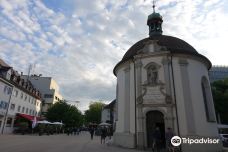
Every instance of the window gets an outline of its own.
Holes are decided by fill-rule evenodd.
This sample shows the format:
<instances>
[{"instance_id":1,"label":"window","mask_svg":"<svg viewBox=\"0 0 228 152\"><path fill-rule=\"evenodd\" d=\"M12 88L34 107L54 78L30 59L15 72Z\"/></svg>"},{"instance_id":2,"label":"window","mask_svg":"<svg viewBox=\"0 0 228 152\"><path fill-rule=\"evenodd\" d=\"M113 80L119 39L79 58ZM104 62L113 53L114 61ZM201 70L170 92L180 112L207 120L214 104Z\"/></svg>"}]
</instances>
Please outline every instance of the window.
<instances>
[{"instance_id":1,"label":"window","mask_svg":"<svg viewBox=\"0 0 228 152\"><path fill-rule=\"evenodd\" d=\"M4 88L4 92L6 95L8 87L9 86L5 86Z\"/></svg>"},{"instance_id":2,"label":"window","mask_svg":"<svg viewBox=\"0 0 228 152\"><path fill-rule=\"evenodd\" d=\"M12 118L9 117L7 118L6 127L11 127L12 122Z\"/></svg>"},{"instance_id":3,"label":"window","mask_svg":"<svg viewBox=\"0 0 228 152\"><path fill-rule=\"evenodd\" d=\"M27 99L27 95L25 95L25 100L24 98L25 102Z\"/></svg>"},{"instance_id":4,"label":"window","mask_svg":"<svg viewBox=\"0 0 228 152\"><path fill-rule=\"evenodd\" d=\"M53 95L51 94L44 94L44 98L53 98Z\"/></svg>"},{"instance_id":5,"label":"window","mask_svg":"<svg viewBox=\"0 0 228 152\"><path fill-rule=\"evenodd\" d=\"M7 109L8 105L8 103L4 101L1 101L0 104L0 109Z\"/></svg>"},{"instance_id":6,"label":"window","mask_svg":"<svg viewBox=\"0 0 228 152\"><path fill-rule=\"evenodd\" d=\"M4 93L8 95L11 94L12 89L10 88L12 87L5 86L4 89Z\"/></svg>"},{"instance_id":7,"label":"window","mask_svg":"<svg viewBox=\"0 0 228 152\"><path fill-rule=\"evenodd\" d=\"M14 90L13 96L14 95L16 98L18 95L18 90Z\"/></svg>"},{"instance_id":8,"label":"window","mask_svg":"<svg viewBox=\"0 0 228 152\"><path fill-rule=\"evenodd\" d=\"M25 109L25 107L22 108L22 113L24 113Z\"/></svg>"},{"instance_id":9,"label":"window","mask_svg":"<svg viewBox=\"0 0 228 152\"><path fill-rule=\"evenodd\" d=\"M28 108L26 108L26 114L28 114Z\"/></svg>"},{"instance_id":10,"label":"window","mask_svg":"<svg viewBox=\"0 0 228 152\"><path fill-rule=\"evenodd\" d=\"M15 108L15 104L11 104L10 109L10 110L14 110Z\"/></svg>"},{"instance_id":11,"label":"window","mask_svg":"<svg viewBox=\"0 0 228 152\"><path fill-rule=\"evenodd\" d=\"M29 113L31 116L32 114L32 110L30 108Z\"/></svg>"},{"instance_id":12,"label":"window","mask_svg":"<svg viewBox=\"0 0 228 152\"><path fill-rule=\"evenodd\" d=\"M20 112L21 108L21 106L18 106L18 107L17 111Z\"/></svg>"},{"instance_id":13,"label":"window","mask_svg":"<svg viewBox=\"0 0 228 152\"><path fill-rule=\"evenodd\" d=\"M23 93L21 91L21 99L23 99Z\"/></svg>"},{"instance_id":14,"label":"window","mask_svg":"<svg viewBox=\"0 0 228 152\"><path fill-rule=\"evenodd\" d=\"M206 117L208 122L215 122L216 120L214 112L213 98L212 97L210 86L208 81L206 77L203 77L201 81L202 92L203 98L205 109Z\"/></svg>"},{"instance_id":15,"label":"window","mask_svg":"<svg viewBox=\"0 0 228 152\"><path fill-rule=\"evenodd\" d=\"M30 104L31 97L29 95L29 102Z\"/></svg>"}]
</instances>

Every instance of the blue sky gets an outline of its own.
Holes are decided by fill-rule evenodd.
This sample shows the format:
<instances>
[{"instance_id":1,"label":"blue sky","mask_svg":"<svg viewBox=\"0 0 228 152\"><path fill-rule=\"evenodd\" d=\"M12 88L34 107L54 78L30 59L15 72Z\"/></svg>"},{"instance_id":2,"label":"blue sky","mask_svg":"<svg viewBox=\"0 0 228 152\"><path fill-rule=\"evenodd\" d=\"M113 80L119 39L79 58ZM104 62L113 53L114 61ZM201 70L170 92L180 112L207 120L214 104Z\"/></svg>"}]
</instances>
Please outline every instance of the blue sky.
<instances>
[{"instance_id":1,"label":"blue sky","mask_svg":"<svg viewBox=\"0 0 228 152\"><path fill-rule=\"evenodd\" d=\"M59 83L61 92L65 98L74 101L81 101L80 106L81 109L86 109L90 101L101 100L105 102L112 101L115 97L115 91L116 79L112 72L115 65L122 57L129 47L138 41L148 36L147 17L152 11L152 0L123 0L119 1L115 0L66 0L62 1L56 0L0 0L0 57L17 70L27 73L29 64L35 64L34 73L52 77ZM228 65L226 44L228 32L228 0L160 0L156 2L156 11L160 13L163 17L163 34L177 37L182 39L189 43L200 53L208 57L214 65Z\"/></svg>"}]
</instances>

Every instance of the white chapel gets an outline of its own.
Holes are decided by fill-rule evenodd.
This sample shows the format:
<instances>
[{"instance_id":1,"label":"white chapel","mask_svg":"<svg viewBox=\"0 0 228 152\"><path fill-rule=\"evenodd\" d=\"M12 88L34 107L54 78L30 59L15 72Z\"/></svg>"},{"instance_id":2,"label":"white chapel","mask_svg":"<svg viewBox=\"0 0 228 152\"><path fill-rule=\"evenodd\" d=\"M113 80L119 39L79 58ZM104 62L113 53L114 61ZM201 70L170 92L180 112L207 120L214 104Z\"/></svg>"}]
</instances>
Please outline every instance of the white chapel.
<instances>
[{"instance_id":1,"label":"white chapel","mask_svg":"<svg viewBox=\"0 0 228 152\"><path fill-rule=\"evenodd\" d=\"M213 100L209 82L208 71L211 67L211 63L209 59L199 53L189 44L183 40L172 36L162 35L162 16L154 11L151 15L148 16L147 24L149 27L149 37L139 41L129 48L119 63L114 67L114 73L117 78L117 89L116 102L117 106L116 121L116 130L114 134L114 144L130 148L135 148L146 149L151 147L151 134L158 126L165 144L165 130L170 127L175 134L181 137L200 138L219 138ZM182 144L180 148L184 152L214 152L219 151L223 148L220 143L218 144L208 144L204 145L196 144L192 145Z\"/></svg>"}]
</instances>

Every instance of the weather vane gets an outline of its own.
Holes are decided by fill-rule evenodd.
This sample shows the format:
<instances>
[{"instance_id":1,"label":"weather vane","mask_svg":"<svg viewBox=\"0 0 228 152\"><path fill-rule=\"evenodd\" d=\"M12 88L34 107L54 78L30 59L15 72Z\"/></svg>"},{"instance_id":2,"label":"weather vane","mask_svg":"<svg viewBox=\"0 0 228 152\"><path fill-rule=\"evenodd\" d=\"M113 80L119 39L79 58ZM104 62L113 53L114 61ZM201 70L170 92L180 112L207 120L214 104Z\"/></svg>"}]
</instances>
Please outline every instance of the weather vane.
<instances>
[{"instance_id":1,"label":"weather vane","mask_svg":"<svg viewBox=\"0 0 228 152\"><path fill-rule=\"evenodd\" d=\"M155 12L155 0L153 0L153 7L152 5L153 9L153 12Z\"/></svg>"}]
</instances>

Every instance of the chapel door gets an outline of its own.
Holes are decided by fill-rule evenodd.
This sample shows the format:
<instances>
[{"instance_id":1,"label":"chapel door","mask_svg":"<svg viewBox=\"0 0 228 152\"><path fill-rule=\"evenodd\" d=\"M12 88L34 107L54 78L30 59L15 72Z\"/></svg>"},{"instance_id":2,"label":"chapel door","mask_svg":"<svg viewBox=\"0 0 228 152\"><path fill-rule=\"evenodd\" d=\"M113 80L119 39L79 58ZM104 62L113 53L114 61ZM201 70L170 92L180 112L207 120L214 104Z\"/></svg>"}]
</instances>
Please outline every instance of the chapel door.
<instances>
[{"instance_id":1,"label":"chapel door","mask_svg":"<svg viewBox=\"0 0 228 152\"><path fill-rule=\"evenodd\" d=\"M159 129L161 136L161 143L163 146L164 148L165 144L165 130L164 119L164 115L159 111L149 111L148 113L147 111L146 117L146 121L147 137L147 147L150 148L152 147L153 140L153 136L156 129L157 128Z\"/></svg>"}]
</instances>

